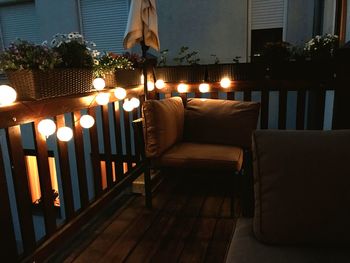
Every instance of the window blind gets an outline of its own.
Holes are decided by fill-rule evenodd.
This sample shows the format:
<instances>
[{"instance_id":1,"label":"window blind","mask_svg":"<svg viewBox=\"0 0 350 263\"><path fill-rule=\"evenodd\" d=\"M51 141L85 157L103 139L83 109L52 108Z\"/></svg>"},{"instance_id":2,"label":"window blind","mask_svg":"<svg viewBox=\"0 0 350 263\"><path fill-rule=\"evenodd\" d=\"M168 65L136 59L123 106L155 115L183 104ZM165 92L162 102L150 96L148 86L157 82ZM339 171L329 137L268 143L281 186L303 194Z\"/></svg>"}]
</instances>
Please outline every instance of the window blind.
<instances>
[{"instance_id":1,"label":"window blind","mask_svg":"<svg viewBox=\"0 0 350 263\"><path fill-rule=\"evenodd\" d=\"M252 16L252 30L259 29L279 28L283 28L284 18L284 0L252 0L251 14Z\"/></svg>"}]
</instances>

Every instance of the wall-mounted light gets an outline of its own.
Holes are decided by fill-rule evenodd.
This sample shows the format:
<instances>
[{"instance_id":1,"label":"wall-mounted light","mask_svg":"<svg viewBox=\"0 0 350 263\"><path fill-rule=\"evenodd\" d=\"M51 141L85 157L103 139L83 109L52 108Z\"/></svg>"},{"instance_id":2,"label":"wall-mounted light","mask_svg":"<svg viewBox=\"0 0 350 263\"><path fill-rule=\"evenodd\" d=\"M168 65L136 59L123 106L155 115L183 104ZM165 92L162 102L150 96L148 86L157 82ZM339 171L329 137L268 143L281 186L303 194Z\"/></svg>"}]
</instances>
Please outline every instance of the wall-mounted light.
<instances>
[{"instance_id":1,"label":"wall-mounted light","mask_svg":"<svg viewBox=\"0 0 350 263\"><path fill-rule=\"evenodd\" d=\"M180 83L177 87L177 91L180 93L186 93L188 90L188 85L183 83Z\"/></svg>"},{"instance_id":2,"label":"wall-mounted light","mask_svg":"<svg viewBox=\"0 0 350 263\"><path fill-rule=\"evenodd\" d=\"M92 127L94 125L95 121L93 117L87 114L82 116L81 116L80 120L80 124L82 127L87 129Z\"/></svg>"},{"instance_id":3,"label":"wall-mounted light","mask_svg":"<svg viewBox=\"0 0 350 263\"><path fill-rule=\"evenodd\" d=\"M126 96L126 90L124 88L118 87L117 87L114 92L115 97L119 100L123 100Z\"/></svg>"},{"instance_id":4,"label":"wall-mounted light","mask_svg":"<svg viewBox=\"0 0 350 263\"><path fill-rule=\"evenodd\" d=\"M207 83L201 83L199 86L199 90L201 93L205 93L209 92L209 84Z\"/></svg>"},{"instance_id":5,"label":"wall-mounted light","mask_svg":"<svg viewBox=\"0 0 350 263\"><path fill-rule=\"evenodd\" d=\"M65 127L60 127L57 131L57 138L61 141L67 142L67 141L71 140L73 136L73 132L71 128L69 127L63 126Z\"/></svg>"},{"instance_id":6,"label":"wall-mounted light","mask_svg":"<svg viewBox=\"0 0 350 263\"><path fill-rule=\"evenodd\" d=\"M45 119L40 121L37 128L38 128L39 133L46 137L46 138L55 133L56 129L56 125L55 122L50 119Z\"/></svg>"},{"instance_id":7,"label":"wall-mounted light","mask_svg":"<svg viewBox=\"0 0 350 263\"><path fill-rule=\"evenodd\" d=\"M93 81L93 87L97 90L99 91L104 89L105 87L105 80L102 78L95 78Z\"/></svg>"},{"instance_id":8,"label":"wall-mounted light","mask_svg":"<svg viewBox=\"0 0 350 263\"><path fill-rule=\"evenodd\" d=\"M4 106L12 104L16 99L17 97L17 92L11 87L7 85L0 85L0 106Z\"/></svg>"},{"instance_id":9,"label":"wall-mounted light","mask_svg":"<svg viewBox=\"0 0 350 263\"><path fill-rule=\"evenodd\" d=\"M108 104L110 95L109 93L99 93L98 95L97 93L96 100L97 104L101 105L105 105Z\"/></svg>"},{"instance_id":10,"label":"wall-mounted light","mask_svg":"<svg viewBox=\"0 0 350 263\"><path fill-rule=\"evenodd\" d=\"M165 83L162 79L158 79L155 84L156 88L159 89L163 89L165 87Z\"/></svg>"},{"instance_id":11,"label":"wall-mounted light","mask_svg":"<svg viewBox=\"0 0 350 263\"><path fill-rule=\"evenodd\" d=\"M225 77L223 78L222 78L220 82L220 86L223 88L227 88L230 87L231 83L231 80L229 78Z\"/></svg>"}]
</instances>

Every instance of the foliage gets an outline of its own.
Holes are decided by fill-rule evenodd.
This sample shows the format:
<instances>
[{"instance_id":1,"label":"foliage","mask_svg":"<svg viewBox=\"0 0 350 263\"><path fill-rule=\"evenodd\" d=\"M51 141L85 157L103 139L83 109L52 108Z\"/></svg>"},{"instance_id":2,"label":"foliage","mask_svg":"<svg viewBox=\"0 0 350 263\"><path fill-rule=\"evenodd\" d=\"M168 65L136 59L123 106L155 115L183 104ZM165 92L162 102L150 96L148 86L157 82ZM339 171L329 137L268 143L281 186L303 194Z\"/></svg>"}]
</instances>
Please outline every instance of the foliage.
<instances>
[{"instance_id":1,"label":"foliage","mask_svg":"<svg viewBox=\"0 0 350 263\"><path fill-rule=\"evenodd\" d=\"M30 42L18 39L14 42L10 44L11 45L0 54L0 70L12 70L33 69L37 69L44 70L51 69L55 67L62 62L59 54L50 48L44 43L41 45L36 45Z\"/></svg>"},{"instance_id":2,"label":"foliage","mask_svg":"<svg viewBox=\"0 0 350 263\"><path fill-rule=\"evenodd\" d=\"M239 63L241 61L239 61L241 58L241 56L235 56L233 59L234 64L235 63Z\"/></svg>"},{"instance_id":3,"label":"foliage","mask_svg":"<svg viewBox=\"0 0 350 263\"><path fill-rule=\"evenodd\" d=\"M160 56L158 64L158 66L166 66L167 64L167 55L169 50L167 49L160 51Z\"/></svg>"},{"instance_id":4,"label":"foliage","mask_svg":"<svg viewBox=\"0 0 350 263\"><path fill-rule=\"evenodd\" d=\"M306 43L304 47L305 52L306 51L307 55L313 59L318 58L329 58L334 56L334 52L336 48L338 48L339 44L339 40L337 35L327 34L322 36L317 35Z\"/></svg>"},{"instance_id":5,"label":"foliage","mask_svg":"<svg viewBox=\"0 0 350 263\"><path fill-rule=\"evenodd\" d=\"M51 48L55 51L62 57L62 62L57 67L72 68L92 68L94 64L93 59L97 57L100 53L94 48L96 47L95 43L85 40L81 34L74 32L67 34L56 34L51 41Z\"/></svg>"},{"instance_id":6,"label":"foliage","mask_svg":"<svg viewBox=\"0 0 350 263\"><path fill-rule=\"evenodd\" d=\"M190 65L195 65L199 63L200 59L197 57L198 53L197 51L193 51L191 52L189 51L189 47L185 46L182 46L180 49L179 53L178 51L178 57L175 57L173 60L179 65L183 65L184 61L185 62Z\"/></svg>"},{"instance_id":7,"label":"foliage","mask_svg":"<svg viewBox=\"0 0 350 263\"><path fill-rule=\"evenodd\" d=\"M291 55L291 44L287 42L282 41L280 42L267 42L264 46L262 54L265 61L274 62L288 61L290 59Z\"/></svg>"},{"instance_id":8,"label":"foliage","mask_svg":"<svg viewBox=\"0 0 350 263\"><path fill-rule=\"evenodd\" d=\"M214 59L214 64L219 64L220 62L219 57L218 59L217 55L213 54L209 55Z\"/></svg>"}]
</instances>

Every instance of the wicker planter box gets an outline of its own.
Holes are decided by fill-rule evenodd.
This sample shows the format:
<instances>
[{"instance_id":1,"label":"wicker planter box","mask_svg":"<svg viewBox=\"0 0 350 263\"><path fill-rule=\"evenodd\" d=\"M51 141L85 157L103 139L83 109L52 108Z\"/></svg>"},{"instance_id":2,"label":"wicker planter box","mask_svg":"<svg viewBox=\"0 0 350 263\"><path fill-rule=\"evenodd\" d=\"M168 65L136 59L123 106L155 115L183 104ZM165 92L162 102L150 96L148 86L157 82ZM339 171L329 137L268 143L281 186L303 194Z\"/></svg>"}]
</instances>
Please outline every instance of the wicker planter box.
<instances>
[{"instance_id":1,"label":"wicker planter box","mask_svg":"<svg viewBox=\"0 0 350 263\"><path fill-rule=\"evenodd\" d=\"M158 79L162 79L166 82L173 82L171 83L184 82L192 83L199 82L203 82L205 78L206 66L204 65L194 65L192 66L174 66L160 67L156 68L156 78Z\"/></svg>"},{"instance_id":2,"label":"wicker planter box","mask_svg":"<svg viewBox=\"0 0 350 263\"><path fill-rule=\"evenodd\" d=\"M19 100L36 100L83 93L91 91L91 89L93 78L93 72L89 69L81 69L72 68L68 69L55 69L46 71L36 70L29 70L7 71L6 74L11 85L17 92Z\"/></svg>"},{"instance_id":3,"label":"wicker planter box","mask_svg":"<svg viewBox=\"0 0 350 263\"><path fill-rule=\"evenodd\" d=\"M106 87L109 88L114 88L119 86L122 87L132 86L141 84L141 78L142 70L138 68L133 70L117 69L114 73L108 74L107 73L104 79L105 79Z\"/></svg>"}]
</instances>

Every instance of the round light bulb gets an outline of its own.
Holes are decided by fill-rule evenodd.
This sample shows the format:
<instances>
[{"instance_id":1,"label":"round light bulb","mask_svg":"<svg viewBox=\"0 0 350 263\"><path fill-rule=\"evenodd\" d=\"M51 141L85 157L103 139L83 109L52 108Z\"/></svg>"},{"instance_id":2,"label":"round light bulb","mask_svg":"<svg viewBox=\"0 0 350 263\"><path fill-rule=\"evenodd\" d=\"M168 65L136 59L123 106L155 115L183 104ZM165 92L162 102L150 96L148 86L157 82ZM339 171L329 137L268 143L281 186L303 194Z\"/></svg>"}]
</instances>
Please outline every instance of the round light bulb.
<instances>
[{"instance_id":1,"label":"round light bulb","mask_svg":"<svg viewBox=\"0 0 350 263\"><path fill-rule=\"evenodd\" d=\"M93 81L93 87L97 90L99 91L104 89L105 87L105 80L102 78L95 78Z\"/></svg>"},{"instance_id":2,"label":"round light bulb","mask_svg":"<svg viewBox=\"0 0 350 263\"><path fill-rule=\"evenodd\" d=\"M131 97L130 103L132 104L133 108L136 108L140 106L140 100L137 98L133 97L132 99Z\"/></svg>"},{"instance_id":3,"label":"round light bulb","mask_svg":"<svg viewBox=\"0 0 350 263\"><path fill-rule=\"evenodd\" d=\"M205 93L209 92L209 84L205 83L203 83L199 85L199 91L203 93Z\"/></svg>"},{"instance_id":4,"label":"round light bulb","mask_svg":"<svg viewBox=\"0 0 350 263\"><path fill-rule=\"evenodd\" d=\"M124 88L118 87L117 87L114 92L115 96L118 100L123 100L126 96L126 90Z\"/></svg>"},{"instance_id":5,"label":"round light bulb","mask_svg":"<svg viewBox=\"0 0 350 263\"><path fill-rule=\"evenodd\" d=\"M128 112L132 111L134 108L132 102L127 99L126 99L124 103L123 104L123 109Z\"/></svg>"},{"instance_id":6,"label":"round light bulb","mask_svg":"<svg viewBox=\"0 0 350 263\"><path fill-rule=\"evenodd\" d=\"M155 87L154 83L150 81L148 81L147 84L147 90L149 91L153 91Z\"/></svg>"},{"instance_id":7,"label":"round light bulb","mask_svg":"<svg viewBox=\"0 0 350 263\"><path fill-rule=\"evenodd\" d=\"M178 85L177 88L178 92L181 93L186 93L188 89L188 86L185 84L182 83Z\"/></svg>"},{"instance_id":8,"label":"round light bulb","mask_svg":"<svg viewBox=\"0 0 350 263\"><path fill-rule=\"evenodd\" d=\"M7 85L0 85L0 106L7 105L9 105L15 101L17 97L17 92L11 87Z\"/></svg>"},{"instance_id":9,"label":"round light bulb","mask_svg":"<svg viewBox=\"0 0 350 263\"><path fill-rule=\"evenodd\" d=\"M86 114L86 115L81 116L80 120L80 124L82 127L87 129L92 127L94 125L95 121L93 117L89 115Z\"/></svg>"},{"instance_id":10,"label":"round light bulb","mask_svg":"<svg viewBox=\"0 0 350 263\"><path fill-rule=\"evenodd\" d=\"M223 88L227 88L230 87L231 83L231 80L229 78L225 77L226 78L222 78L220 82L220 86Z\"/></svg>"},{"instance_id":11,"label":"round light bulb","mask_svg":"<svg viewBox=\"0 0 350 263\"><path fill-rule=\"evenodd\" d=\"M100 93L96 96L96 100L97 104L102 105L104 105L108 104L110 95L109 93Z\"/></svg>"},{"instance_id":12,"label":"round light bulb","mask_svg":"<svg viewBox=\"0 0 350 263\"><path fill-rule=\"evenodd\" d=\"M56 129L56 125L54 121L50 119L45 119L40 121L37 128L38 128L39 133L46 137L46 138L55 133Z\"/></svg>"},{"instance_id":13,"label":"round light bulb","mask_svg":"<svg viewBox=\"0 0 350 263\"><path fill-rule=\"evenodd\" d=\"M69 127L62 127L57 130L57 138L61 141L67 142L67 141L71 140L73 136L73 132L71 128Z\"/></svg>"},{"instance_id":14,"label":"round light bulb","mask_svg":"<svg viewBox=\"0 0 350 263\"><path fill-rule=\"evenodd\" d=\"M158 79L155 84L156 88L159 89L163 89L165 87L165 83L162 79Z\"/></svg>"}]
</instances>

